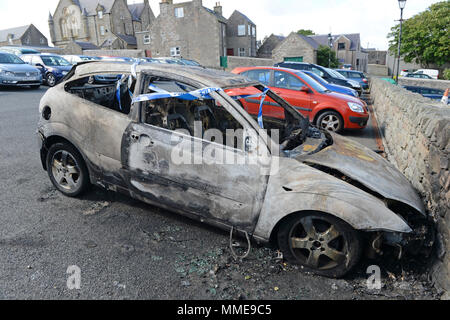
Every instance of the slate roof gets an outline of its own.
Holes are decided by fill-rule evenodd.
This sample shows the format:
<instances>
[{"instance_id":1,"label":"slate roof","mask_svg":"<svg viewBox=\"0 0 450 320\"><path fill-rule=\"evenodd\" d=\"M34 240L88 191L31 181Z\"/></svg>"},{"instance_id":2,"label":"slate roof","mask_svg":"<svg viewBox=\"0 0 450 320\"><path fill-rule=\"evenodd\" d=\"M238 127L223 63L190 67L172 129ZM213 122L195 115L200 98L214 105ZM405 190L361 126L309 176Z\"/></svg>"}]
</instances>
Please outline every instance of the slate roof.
<instances>
[{"instance_id":1,"label":"slate roof","mask_svg":"<svg viewBox=\"0 0 450 320\"><path fill-rule=\"evenodd\" d=\"M8 35L10 34L14 35L13 39L20 39L30 26L31 25L27 25L25 26L24 26L13 28L8 29L0 30L0 42L7 41L8 41Z\"/></svg>"},{"instance_id":2,"label":"slate roof","mask_svg":"<svg viewBox=\"0 0 450 320\"><path fill-rule=\"evenodd\" d=\"M297 33L298 36L304 40L314 48L314 50L317 50L319 48L320 44L313 39L310 38L310 37L302 35Z\"/></svg>"},{"instance_id":3,"label":"slate roof","mask_svg":"<svg viewBox=\"0 0 450 320\"><path fill-rule=\"evenodd\" d=\"M249 23L255 25L256 27L256 24L247 16L241 12L237 10L236 9L232 15L236 13L237 13L244 17Z\"/></svg>"},{"instance_id":4,"label":"slate roof","mask_svg":"<svg viewBox=\"0 0 450 320\"><path fill-rule=\"evenodd\" d=\"M84 50L96 50L100 48L98 47L92 43L88 42L75 41L75 43L79 46Z\"/></svg>"},{"instance_id":5,"label":"slate roof","mask_svg":"<svg viewBox=\"0 0 450 320\"><path fill-rule=\"evenodd\" d=\"M219 14L213 10L206 7L203 7L205 10L214 15L215 15L218 20L219 21L225 23L229 22L228 21L227 19L220 14Z\"/></svg>"},{"instance_id":6,"label":"slate roof","mask_svg":"<svg viewBox=\"0 0 450 320\"><path fill-rule=\"evenodd\" d=\"M358 33L354 34L341 34L346 37L351 41L351 45L350 50L352 51L357 50L358 46L360 42L360 35L361 34ZM307 36L312 39L320 45L328 46L329 42L328 37L328 35L316 35L312 36ZM332 35L334 42L338 37L342 36L340 35Z\"/></svg>"},{"instance_id":7,"label":"slate roof","mask_svg":"<svg viewBox=\"0 0 450 320\"><path fill-rule=\"evenodd\" d=\"M124 41L129 45L137 46L137 41L136 37L129 35L117 34L118 37Z\"/></svg>"},{"instance_id":8,"label":"slate roof","mask_svg":"<svg viewBox=\"0 0 450 320\"><path fill-rule=\"evenodd\" d=\"M143 3L138 3L136 4L129 4L128 7L131 13L133 20L138 21L140 21L141 16L145 7L145 4Z\"/></svg>"}]
</instances>

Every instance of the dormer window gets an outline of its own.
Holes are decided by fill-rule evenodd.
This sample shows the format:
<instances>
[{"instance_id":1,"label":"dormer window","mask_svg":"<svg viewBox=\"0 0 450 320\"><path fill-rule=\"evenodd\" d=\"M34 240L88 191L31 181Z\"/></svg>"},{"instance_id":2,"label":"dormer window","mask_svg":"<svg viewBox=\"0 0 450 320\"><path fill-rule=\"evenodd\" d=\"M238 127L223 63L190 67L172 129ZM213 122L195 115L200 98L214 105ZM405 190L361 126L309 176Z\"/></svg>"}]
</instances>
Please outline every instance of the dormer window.
<instances>
[{"instance_id":1,"label":"dormer window","mask_svg":"<svg viewBox=\"0 0 450 320\"><path fill-rule=\"evenodd\" d=\"M178 8L175 8L175 17L179 18L183 18L184 16L184 8L182 7Z\"/></svg>"},{"instance_id":2,"label":"dormer window","mask_svg":"<svg viewBox=\"0 0 450 320\"><path fill-rule=\"evenodd\" d=\"M98 11L98 17L99 19L103 19L103 11Z\"/></svg>"},{"instance_id":3,"label":"dormer window","mask_svg":"<svg viewBox=\"0 0 450 320\"><path fill-rule=\"evenodd\" d=\"M345 50L345 43L338 43L338 50Z\"/></svg>"}]
</instances>

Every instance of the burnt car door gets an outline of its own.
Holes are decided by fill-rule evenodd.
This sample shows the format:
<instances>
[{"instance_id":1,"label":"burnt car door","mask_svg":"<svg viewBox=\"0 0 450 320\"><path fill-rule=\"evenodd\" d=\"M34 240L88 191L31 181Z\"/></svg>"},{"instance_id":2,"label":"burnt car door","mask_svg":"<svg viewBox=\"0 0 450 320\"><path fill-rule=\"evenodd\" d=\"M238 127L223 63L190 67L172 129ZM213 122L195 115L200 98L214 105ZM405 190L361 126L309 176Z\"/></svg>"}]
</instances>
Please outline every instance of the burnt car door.
<instances>
[{"instance_id":1,"label":"burnt car door","mask_svg":"<svg viewBox=\"0 0 450 320\"><path fill-rule=\"evenodd\" d=\"M134 196L144 201L182 213L227 226L233 226L241 230L252 232L257 222L267 186L268 175L264 173L259 163L253 158L255 150L249 145L257 139L256 133L251 133L245 119L235 110L233 115L225 108L232 109L229 103L218 94L218 100L184 101L174 98L151 101L141 103L141 120L129 125L124 135L122 147L122 164L126 171L128 186ZM160 87L166 85L170 86L170 79L152 82Z\"/></svg>"}]
</instances>

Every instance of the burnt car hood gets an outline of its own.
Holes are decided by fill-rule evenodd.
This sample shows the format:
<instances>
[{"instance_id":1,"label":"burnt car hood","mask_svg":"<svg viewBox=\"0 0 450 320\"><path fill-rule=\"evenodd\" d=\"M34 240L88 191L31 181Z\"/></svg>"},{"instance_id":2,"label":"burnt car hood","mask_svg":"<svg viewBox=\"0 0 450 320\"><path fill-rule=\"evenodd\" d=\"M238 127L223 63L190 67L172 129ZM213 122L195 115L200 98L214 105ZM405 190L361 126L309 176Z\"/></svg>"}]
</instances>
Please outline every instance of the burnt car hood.
<instances>
[{"instance_id":1,"label":"burnt car hood","mask_svg":"<svg viewBox=\"0 0 450 320\"><path fill-rule=\"evenodd\" d=\"M408 205L424 215L425 215L425 209L422 201L408 180L391 164L384 158L367 148L347 138L332 133L334 144L312 155L304 155L296 157L297 160L307 164L318 165L336 170L361 184L372 191L378 193L386 199L401 202Z\"/></svg>"}]
</instances>

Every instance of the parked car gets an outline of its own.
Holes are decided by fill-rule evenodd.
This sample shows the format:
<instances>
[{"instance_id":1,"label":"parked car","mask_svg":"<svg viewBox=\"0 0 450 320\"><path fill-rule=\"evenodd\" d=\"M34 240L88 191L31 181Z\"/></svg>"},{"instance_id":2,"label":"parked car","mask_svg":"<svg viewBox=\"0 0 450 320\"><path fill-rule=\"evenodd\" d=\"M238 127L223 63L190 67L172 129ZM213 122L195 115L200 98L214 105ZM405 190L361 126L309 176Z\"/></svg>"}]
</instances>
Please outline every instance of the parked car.
<instances>
[{"instance_id":1,"label":"parked car","mask_svg":"<svg viewBox=\"0 0 450 320\"><path fill-rule=\"evenodd\" d=\"M430 76L426 74L412 73L406 73L403 77L407 78L424 79L432 80L434 79Z\"/></svg>"},{"instance_id":2,"label":"parked car","mask_svg":"<svg viewBox=\"0 0 450 320\"><path fill-rule=\"evenodd\" d=\"M67 196L74 197L86 192L90 184L124 193L138 199L224 229L232 234L236 231L258 242L267 243L274 239L288 261L303 266L305 270L329 277L341 277L354 267L364 251L379 252L386 246L396 247L401 257L412 246L416 251L423 236L422 221L426 215L422 201L406 178L384 158L350 139L311 127L296 109L271 90L267 91L267 97L278 103L285 114L284 119L265 119L267 132L280 131L280 139L263 134L257 122L225 91L238 88L254 93L266 91L265 87L251 79L214 70L173 65L143 64L136 68L139 82L133 81L134 102L118 108L114 85L98 88L84 82L87 76L109 72L130 75L130 64L95 62L76 66L60 85L47 91L40 102L38 132L40 153L42 164L55 188ZM119 92L123 99L129 97L127 85ZM155 93L155 87L169 91L168 95ZM192 157L206 160L191 164ZM191 142L199 144L201 148L193 148ZM214 131L214 138L206 133L210 130ZM183 163L178 156L186 153ZM199 121L203 124L198 128L194 121ZM203 130L194 136L195 128ZM235 143L237 137L243 143Z\"/></svg>"},{"instance_id":3,"label":"parked car","mask_svg":"<svg viewBox=\"0 0 450 320\"><path fill-rule=\"evenodd\" d=\"M315 73L311 71L302 71L306 74L311 77L322 85L329 90L338 93L349 95L358 98L359 96L357 91L353 89L346 87L332 84L322 78Z\"/></svg>"},{"instance_id":4,"label":"parked car","mask_svg":"<svg viewBox=\"0 0 450 320\"><path fill-rule=\"evenodd\" d=\"M158 59L146 57L142 57L144 58L139 58L137 59L141 62L148 63L156 63L160 64L161 63Z\"/></svg>"},{"instance_id":5,"label":"parked car","mask_svg":"<svg viewBox=\"0 0 450 320\"><path fill-rule=\"evenodd\" d=\"M133 63L137 61L134 58L124 57L105 56L104 56L100 56L99 58L101 61L114 62L122 62Z\"/></svg>"},{"instance_id":6,"label":"parked car","mask_svg":"<svg viewBox=\"0 0 450 320\"><path fill-rule=\"evenodd\" d=\"M25 62L15 55L7 52L0 52L0 86L16 86L20 87L27 86L31 88L35 89L39 88L42 82L42 78L41 74L39 70L25 63Z\"/></svg>"},{"instance_id":7,"label":"parked car","mask_svg":"<svg viewBox=\"0 0 450 320\"><path fill-rule=\"evenodd\" d=\"M352 70L352 64L344 64L342 67L342 69L347 70Z\"/></svg>"},{"instance_id":8,"label":"parked car","mask_svg":"<svg viewBox=\"0 0 450 320\"><path fill-rule=\"evenodd\" d=\"M437 80L439 76L439 70L433 69L420 69L416 71L413 73L418 74L425 74L431 77L432 78Z\"/></svg>"},{"instance_id":9,"label":"parked car","mask_svg":"<svg viewBox=\"0 0 450 320\"><path fill-rule=\"evenodd\" d=\"M180 60L181 59L170 57L156 57L158 58L153 58L159 61L163 64L180 65L187 65Z\"/></svg>"},{"instance_id":10,"label":"parked car","mask_svg":"<svg viewBox=\"0 0 450 320\"><path fill-rule=\"evenodd\" d=\"M40 70L43 79L46 84L50 87L54 86L71 70L72 66L67 60L62 57L58 55L48 54L27 54L20 57L27 63L34 66Z\"/></svg>"},{"instance_id":11,"label":"parked car","mask_svg":"<svg viewBox=\"0 0 450 320\"><path fill-rule=\"evenodd\" d=\"M313 79L302 72L291 69L271 67L246 67L233 70L232 73L243 75L255 81L259 81L270 88L277 94L287 101L319 128L335 132L340 132L346 129L361 129L367 126L369 115L366 103L359 99L351 96L332 92ZM268 99L265 103L263 113L270 117L279 118L283 118L284 114L283 109L274 101ZM253 115L257 115L259 111L260 99L250 98L239 100L246 111ZM245 95L245 92L233 92L237 95Z\"/></svg>"},{"instance_id":12,"label":"parked car","mask_svg":"<svg viewBox=\"0 0 450 320\"><path fill-rule=\"evenodd\" d=\"M91 61L96 61L100 60L100 58L91 56L81 55L63 55L65 56L61 56L72 64L72 65L80 62Z\"/></svg>"},{"instance_id":13,"label":"parked car","mask_svg":"<svg viewBox=\"0 0 450 320\"><path fill-rule=\"evenodd\" d=\"M341 85L347 87L351 88L357 91L360 96L362 92L361 85L357 82L353 80L347 79L338 73L331 69L323 67L318 65L306 63L298 62L282 62L284 63L279 63L274 66L293 69L303 71L311 71L315 73L324 79L333 84Z\"/></svg>"},{"instance_id":14,"label":"parked car","mask_svg":"<svg viewBox=\"0 0 450 320\"><path fill-rule=\"evenodd\" d=\"M6 52L19 56L26 54L40 54L40 52L34 49L23 47L5 46L1 47L0 46L0 51Z\"/></svg>"},{"instance_id":15,"label":"parked car","mask_svg":"<svg viewBox=\"0 0 450 320\"><path fill-rule=\"evenodd\" d=\"M369 80L367 76L362 72L361 71L349 70L342 69L338 69L334 71L336 71L346 78L355 81L357 81L361 86L364 91L368 91L369 89Z\"/></svg>"},{"instance_id":16,"label":"parked car","mask_svg":"<svg viewBox=\"0 0 450 320\"><path fill-rule=\"evenodd\" d=\"M416 86L402 86L407 90L416 93L420 94L425 97L435 100L442 100L442 98L444 94L444 90L437 89L424 87Z\"/></svg>"}]
</instances>

